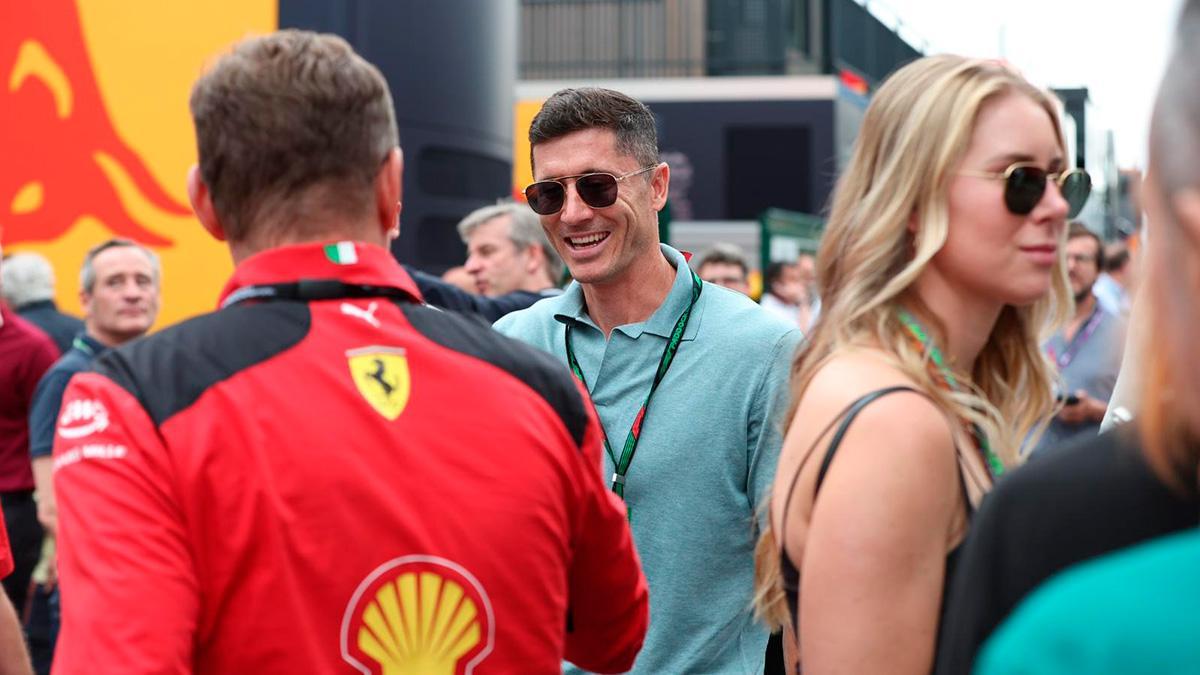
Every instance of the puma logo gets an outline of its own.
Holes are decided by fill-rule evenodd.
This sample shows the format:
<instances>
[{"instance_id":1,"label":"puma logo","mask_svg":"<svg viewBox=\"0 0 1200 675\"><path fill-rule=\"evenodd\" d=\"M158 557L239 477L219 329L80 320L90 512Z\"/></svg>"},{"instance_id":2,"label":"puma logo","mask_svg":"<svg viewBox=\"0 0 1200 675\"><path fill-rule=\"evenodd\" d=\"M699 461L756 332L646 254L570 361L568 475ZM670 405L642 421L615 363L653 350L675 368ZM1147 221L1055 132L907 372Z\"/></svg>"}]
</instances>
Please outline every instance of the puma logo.
<instances>
[{"instance_id":1,"label":"puma logo","mask_svg":"<svg viewBox=\"0 0 1200 675\"><path fill-rule=\"evenodd\" d=\"M381 322L373 315L378 307L378 302L372 301L365 310L361 308L346 302L340 304L341 313L361 319L377 328L381 327Z\"/></svg>"}]
</instances>

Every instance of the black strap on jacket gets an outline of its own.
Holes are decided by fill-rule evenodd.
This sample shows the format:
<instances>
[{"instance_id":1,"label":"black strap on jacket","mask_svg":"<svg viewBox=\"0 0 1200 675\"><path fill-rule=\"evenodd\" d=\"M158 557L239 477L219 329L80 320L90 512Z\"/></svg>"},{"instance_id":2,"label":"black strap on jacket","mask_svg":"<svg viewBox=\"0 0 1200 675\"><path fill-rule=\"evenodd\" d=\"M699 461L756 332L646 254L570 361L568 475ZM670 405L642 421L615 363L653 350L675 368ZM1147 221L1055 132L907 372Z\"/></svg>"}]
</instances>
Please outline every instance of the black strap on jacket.
<instances>
[{"instance_id":1,"label":"black strap on jacket","mask_svg":"<svg viewBox=\"0 0 1200 675\"><path fill-rule=\"evenodd\" d=\"M221 309L246 301L296 300L301 301L314 301L347 298L390 298L415 303L420 302L412 294L398 287L347 283L337 279L302 279L292 282L246 286L238 289L229 295L221 305Z\"/></svg>"}]
</instances>

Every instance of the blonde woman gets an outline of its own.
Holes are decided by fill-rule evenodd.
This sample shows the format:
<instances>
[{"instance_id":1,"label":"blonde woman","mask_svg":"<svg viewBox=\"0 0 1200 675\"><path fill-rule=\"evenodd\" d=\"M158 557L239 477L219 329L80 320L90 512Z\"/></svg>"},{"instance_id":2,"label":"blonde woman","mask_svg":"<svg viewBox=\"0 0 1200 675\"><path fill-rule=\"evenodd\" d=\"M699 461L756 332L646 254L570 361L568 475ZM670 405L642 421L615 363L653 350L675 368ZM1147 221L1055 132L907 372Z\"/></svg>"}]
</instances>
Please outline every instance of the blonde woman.
<instances>
[{"instance_id":1,"label":"blonde woman","mask_svg":"<svg viewBox=\"0 0 1200 675\"><path fill-rule=\"evenodd\" d=\"M1091 188L1086 172L1071 170L1055 106L1049 96L1000 63L947 56L923 58L899 70L880 87L868 109L850 162L838 185L817 262L824 315L792 368L794 407L774 485L769 528L759 546L759 611L770 623L794 629L805 673L928 673L933 664L943 590L973 510L998 473L1015 463L1019 444L1053 409L1051 372L1038 347L1038 333L1051 317L1060 320L1071 305L1062 250L1066 219L1080 210Z\"/></svg>"}]
</instances>

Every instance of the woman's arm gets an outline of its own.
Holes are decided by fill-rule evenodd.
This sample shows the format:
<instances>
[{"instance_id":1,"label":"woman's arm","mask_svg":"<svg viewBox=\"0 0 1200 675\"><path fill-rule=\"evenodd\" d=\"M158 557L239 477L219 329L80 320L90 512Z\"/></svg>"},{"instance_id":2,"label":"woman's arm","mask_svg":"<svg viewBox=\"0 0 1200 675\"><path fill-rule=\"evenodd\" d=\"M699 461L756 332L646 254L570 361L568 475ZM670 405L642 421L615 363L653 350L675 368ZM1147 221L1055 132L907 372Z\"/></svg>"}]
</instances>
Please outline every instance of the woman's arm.
<instances>
[{"instance_id":1,"label":"woman's arm","mask_svg":"<svg viewBox=\"0 0 1200 675\"><path fill-rule=\"evenodd\" d=\"M801 579L799 630L801 660L805 673L928 673L933 663L948 542L963 508L956 457L948 419L932 402L914 393L901 393L878 400L865 409L847 431L816 498L804 545Z\"/></svg>"}]
</instances>

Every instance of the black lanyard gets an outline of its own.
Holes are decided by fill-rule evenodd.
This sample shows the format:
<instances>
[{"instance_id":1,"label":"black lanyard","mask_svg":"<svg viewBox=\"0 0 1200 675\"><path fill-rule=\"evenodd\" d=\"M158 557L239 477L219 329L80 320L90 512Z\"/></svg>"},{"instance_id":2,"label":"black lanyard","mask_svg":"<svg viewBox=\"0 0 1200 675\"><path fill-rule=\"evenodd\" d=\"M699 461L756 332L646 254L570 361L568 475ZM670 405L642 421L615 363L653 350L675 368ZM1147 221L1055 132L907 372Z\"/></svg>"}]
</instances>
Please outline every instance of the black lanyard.
<instances>
[{"instance_id":1,"label":"black lanyard","mask_svg":"<svg viewBox=\"0 0 1200 675\"><path fill-rule=\"evenodd\" d=\"M667 372L681 343L689 319L702 289L702 282L696 273L692 271L692 288L690 302L677 320L662 355L650 389L634 420L625 442L620 458L615 455L609 443L608 436L601 423L605 449L614 465L615 471L612 477L612 490L622 499L627 473L631 465L644 424L646 414L651 398ZM587 384L572 347L571 335L572 325L567 322L565 330L565 341L568 364L575 375L586 388Z\"/></svg>"},{"instance_id":2,"label":"black lanyard","mask_svg":"<svg viewBox=\"0 0 1200 675\"><path fill-rule=\"evenodd\" d=\"M247 301L295 300L308 301L348 298L374 298L383 297L418 303L417 299L409 293L397 287L362 284L350 284L337 279L301 279L294 282L246 286L238 289L229 295L221 304L222 309Z\"/></svg>"}]
</instances>

